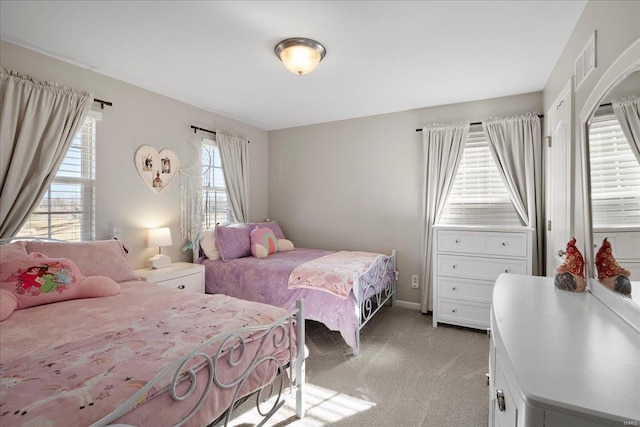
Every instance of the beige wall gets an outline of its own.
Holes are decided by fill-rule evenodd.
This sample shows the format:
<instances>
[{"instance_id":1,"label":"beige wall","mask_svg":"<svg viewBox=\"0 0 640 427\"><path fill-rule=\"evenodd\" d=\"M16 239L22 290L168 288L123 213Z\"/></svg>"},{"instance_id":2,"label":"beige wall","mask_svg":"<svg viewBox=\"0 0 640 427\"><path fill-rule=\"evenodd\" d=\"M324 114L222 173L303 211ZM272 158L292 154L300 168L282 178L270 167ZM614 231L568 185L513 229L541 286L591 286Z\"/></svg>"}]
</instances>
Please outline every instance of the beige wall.
<instances>
[{"instance_id":1,"label":"beige wall","mask_svg":"<svg viewBox=\"0 0 640 427\"><path fill-rule=\"evenodd\" d=\"M298 247L359 250L389 253L393 249L398 250L398 265L400 272L398 299L418 304L420 300L420 291L410 287L411 275L420 275L421 255L421 221L423 173L422 136L414 130L433 123L469 120L473 122L496 116L501 117L533 111L542 112L542 92L451 105L273 131L269 132L269 215L280 222L284 232Z\"/></svg>"},{"instance_id":2,"label":"beige wall","mask_svg":"<svg viewBox=\"0 0 640 427\"><path fill-rule=\"evenodd\" d=\"M586 79L575 93L574 105L575 113L574 118L575 130L574 135L578 135L579 124L577 118L585 106L587 99L602 76L615 59L635 41L640 38L640 1L590 1L586 6L556 65L543 91L545 113L551 107L551 103L557 98L563 87L573 74L574 63L579 54L585 46L590 36L597 30L597 67ZM573 164L575 176L574 196L576 201L573 221L575 228L575 234L579 242L584 242L584 233L582 185L582 173L580 144L577 138L574 142L576 155Z\"/></svg>"},{"instance_id":3,"label":"beige wall","mask_svg":"<svg viewBox=\"0 0 640 427\"><path fill-rule=\"evenodd\" d=\"M98 239L111 238L114 226L122 229L122 238L130 248L129 262L134 268L144 266L146 260L158 250L146 247L146 228L156 226L171 226L174 247L162 249L174 260L189 260L191 252L181 252L182 243L180 236L179 220L180 204L178 175L158 196L139 178L133 162L135 152L141 145L151 145L158 149L169 148L178 155L182 167L196 160L191 142L205 134L194 134L189 126L194 125L208 129L223 129L248 137L251 142L249 146L250 181L249 186L249 214L251 220L261 220L267 216L267 132L262 130L180 102L169 98L0 40L0 64L6 68L30 75L35 79L57 82L77 89L91 92L97 98L113 102L113 107L105 107L102 120L97 126L96 207L96 234Z\"/></svg>"}]
</instances>

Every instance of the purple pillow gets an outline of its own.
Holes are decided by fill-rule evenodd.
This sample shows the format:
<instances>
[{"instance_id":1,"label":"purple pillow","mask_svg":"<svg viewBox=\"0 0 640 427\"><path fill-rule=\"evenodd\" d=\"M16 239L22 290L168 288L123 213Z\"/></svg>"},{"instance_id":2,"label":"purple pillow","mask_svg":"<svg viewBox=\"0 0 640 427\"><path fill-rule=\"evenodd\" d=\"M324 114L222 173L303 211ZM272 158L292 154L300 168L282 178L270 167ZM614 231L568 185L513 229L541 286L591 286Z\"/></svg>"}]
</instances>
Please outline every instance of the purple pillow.
<instances>
[{"instance_id":1,"label":"purple pillow","mask_svg":"<svg viewBox=\"0 0 640 427\"><path fill-rule=\"evenodd\" d=\"M242 226L218 226L215 228L216 244L222 260L224 262L234 259L244 257L251 256L251 248L250 233L254 226L248 225L244 225Z\"/></svg>"},{"instance_id":2,"label":"purple pillow","mask_svg":"<svg viewBox=\"0 0 640 427\"><path fill-rule=\"evenodd\" d=\"M271 229L271 230L274 234L277 240L278 239L285 239L285 238L284 234L279 225L276 221L270 221L272 222L250 223L247 225L252 226L252 229L258 227L265 227Z\"/></svg>"}]
</instances>

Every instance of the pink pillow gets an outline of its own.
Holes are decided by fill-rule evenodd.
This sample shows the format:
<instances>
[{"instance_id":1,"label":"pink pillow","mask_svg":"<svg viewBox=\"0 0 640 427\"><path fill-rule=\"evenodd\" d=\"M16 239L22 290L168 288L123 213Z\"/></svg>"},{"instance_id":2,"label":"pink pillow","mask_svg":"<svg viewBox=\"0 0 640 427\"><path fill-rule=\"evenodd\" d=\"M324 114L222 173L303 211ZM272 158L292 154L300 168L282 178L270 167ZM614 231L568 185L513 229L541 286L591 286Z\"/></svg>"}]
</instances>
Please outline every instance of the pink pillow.
<instances>
[{"instance_id":1,"label":"pink pillow","mask_svg":"<svg viewBox=\"0 0 640 427\"><path fill-rule=\"evenodd\" d=\"M13 259L23 259L27 258L27 253L26 248L25 241L16 241L11 243L3 245L0 245L0 262L7 261Z\"/></svg>"},{"instance_id":2,"label":"pink pillow","mask_svg":"<svg viewBox=\"0 0 640 427\"><path fill-rule=\"evenodd\" d=\"M257 258L265 258L269 255L278 252L278 241L274 233L270 228L263 227L259 227L252 230L250 234L251 242L251 254Z\"/></svg>"},{"instance_id":3,"label":"pink pillow","mask_svg":"<svg viewBox=\"0 0 640 427\"><path fill-rule=\"evenodd\" d=\"M279 222L273 221L269 221L271 222L251 223L247 224L253 229L254 228L261 227L265 227L271 229L278 240L283 239L285 239L284 233L278 223Z\"/></svg>"},{"instance_id":4,"label":"pink pillow","mask_svg":"<svg viewBox=\"0 0 640 427\"><path fill-rule=\"evenodd\" d=\"M4 320L16 309L21 309L39 305L74 299L116 295L120 289L120 285L108 277L100 276L84 277L75 263L69 259L41 257L37 254L31 254L28 258L20 260L16 259L0 263L0 288L2 292L0 304L0 320Z\"/></svg>"},{"instance_id":5,"label":"pink pillow","mask_svg":"<svg viewBox=\"0 0 640 427\"><path fill-rule=\"evenodd\" d=\"M116 240L104 240L100 241L74 242L61 242L31 241L27 242L26 248L28 253L37 252L53 258L66 258L72 260L76 263L83 275L88 276L107 276L117 282L121 282L129 280L136 280L137 276L133 270L128 264L126 258L126 253L121 242Z\"/></svg>"}]
</instances>

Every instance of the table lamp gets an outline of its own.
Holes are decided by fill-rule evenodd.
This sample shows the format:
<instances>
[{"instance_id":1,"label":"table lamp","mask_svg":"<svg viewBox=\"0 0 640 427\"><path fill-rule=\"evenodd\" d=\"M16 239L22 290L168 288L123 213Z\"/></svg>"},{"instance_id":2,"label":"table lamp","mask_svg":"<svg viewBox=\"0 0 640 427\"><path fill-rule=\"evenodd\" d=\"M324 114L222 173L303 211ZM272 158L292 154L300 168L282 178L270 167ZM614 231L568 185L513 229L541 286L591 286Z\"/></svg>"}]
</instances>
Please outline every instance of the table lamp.
<instances>
[{"instance_id":1,"label":"table lamp","mask_svg":"<svg viewBox=\"0 0 640 427\"><path fill-rule=\"evenodd\" d=\"M171 260L169 256L161 254L161 247L166 246L171 246L172 242L170 228L168 227L162 227L158 228L149 229L148 247L159 247L159 253L155 255L148 260L152 268L162 268L171 265Z\"/></svg>"}]
</instances>

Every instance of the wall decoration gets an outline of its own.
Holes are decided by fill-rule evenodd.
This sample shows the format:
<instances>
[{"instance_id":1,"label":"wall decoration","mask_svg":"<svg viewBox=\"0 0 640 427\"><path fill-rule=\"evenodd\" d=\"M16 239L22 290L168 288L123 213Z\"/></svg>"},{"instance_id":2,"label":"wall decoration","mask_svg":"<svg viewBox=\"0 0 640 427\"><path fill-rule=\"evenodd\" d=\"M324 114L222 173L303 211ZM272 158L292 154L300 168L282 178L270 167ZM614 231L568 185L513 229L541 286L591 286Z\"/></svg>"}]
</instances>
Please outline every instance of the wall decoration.
<instances>
[{"instance_id":1,"label":"wall decoration","mask_svg":"<svg viewBox=\"0 0 640 427\"><path fill-rule=\"evenodd\" d=\"M152 190L158 194L167 187L179 170L179 161L177 156L171 149L164 149L159 152L152 146L145 145L140 147L136 152L134 160L136 168L140 176L143 180Z\"/></svg>"}]
</instances>

